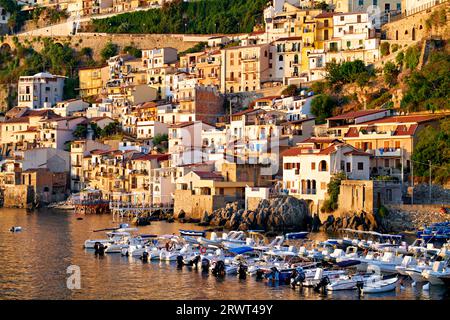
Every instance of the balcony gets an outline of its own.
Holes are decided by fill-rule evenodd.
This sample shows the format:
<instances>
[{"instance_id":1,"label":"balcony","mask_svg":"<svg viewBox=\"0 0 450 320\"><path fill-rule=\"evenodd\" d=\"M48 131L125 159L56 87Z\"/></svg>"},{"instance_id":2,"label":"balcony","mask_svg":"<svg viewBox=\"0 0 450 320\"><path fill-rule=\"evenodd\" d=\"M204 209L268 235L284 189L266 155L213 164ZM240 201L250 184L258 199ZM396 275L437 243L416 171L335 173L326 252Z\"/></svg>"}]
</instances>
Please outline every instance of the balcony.
<instances>
[{"instance_id":1,"label":"balcony","mask_svg":"<svg viewBox=\"0 0 450 320\"><path fill-rule=\"evenodd\" d=\"M375 149L375 156L378 157L400 157L401 155L401 149L399 148L378 148L380 149Z\"/></svg>"}]
</instances>

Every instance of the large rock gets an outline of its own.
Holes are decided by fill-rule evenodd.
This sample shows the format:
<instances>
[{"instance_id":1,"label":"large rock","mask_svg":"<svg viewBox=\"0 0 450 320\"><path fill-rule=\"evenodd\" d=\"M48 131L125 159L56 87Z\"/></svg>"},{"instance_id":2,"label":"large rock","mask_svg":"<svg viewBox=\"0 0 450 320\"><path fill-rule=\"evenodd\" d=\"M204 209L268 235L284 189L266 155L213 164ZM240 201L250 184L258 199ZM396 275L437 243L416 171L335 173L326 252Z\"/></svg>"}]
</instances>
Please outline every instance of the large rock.
<instances>
[{"instance_id":1,"label":"large rock","mask_svg":"<svg viewBox=\"0 0 450 320\"><path fill-rule=\"evenodd\" d=\"M184 219L186 216L186 214L184 210L182 209L176 214L174 214L174 219Z\"/></svg>"}]
</instances>

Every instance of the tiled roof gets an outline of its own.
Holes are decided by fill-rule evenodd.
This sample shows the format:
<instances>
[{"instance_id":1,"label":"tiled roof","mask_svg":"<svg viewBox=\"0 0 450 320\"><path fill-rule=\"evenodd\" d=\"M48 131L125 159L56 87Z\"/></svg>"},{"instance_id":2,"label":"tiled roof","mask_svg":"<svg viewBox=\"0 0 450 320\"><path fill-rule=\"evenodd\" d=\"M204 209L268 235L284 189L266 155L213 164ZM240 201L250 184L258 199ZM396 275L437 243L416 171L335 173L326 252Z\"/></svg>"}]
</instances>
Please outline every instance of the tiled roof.
<instances>
[{"instance_id":1,"label":"tiled roof","mask_svg":"<svg viewBox=\"0 0 450 320\"><path fill-rule=\"evenodd\" d=\"M340 115L328 118L326 119L329 120L343 120L352 119L365 116L382 112L386 112L388 110L360 110L358 111L354 111L350 112Z\"/></svg>"},{"instance_id":2,"label":"tiled roof","mask_svg":"<svg viewBox=\"0 0 450 320\"><path fill-rule=\"evenodd\" d=\"M358 150L354 150L344 153L344 155L362 156L371 156L371 154Z\"/></svg>"},{"instance_id":3,"label":"tiled roof","mask_svg":"<svg viewBox=\"0 0 450 320\"><path fill-rule=\"evenodd\" d=\"M282 152L281 157L293 156L297 156L297 155L301 154L301 151L306 148L297 147L292 148L285 150L287 151Z\"/></svg>"},{"instance_id":4,"label":"tiled roof","mask_svg":"<svg viewBox=\"0 0 450 320\"><path fill-rule=\"evenodd\" d=\"M367 122L361 123L362 124L366 125L384 123L420 123L437 120L441 118L440 116L434 115L407 115L403 116L391 116L376 120L372 120Z\"/></svg>"},{"instance_id":5,"label":"tiled roof","mask_svg":"<svg viewBox=\"0 0 450 320\"><path fill-rule=\"evenodd\" d=\"M209 180L223 180L223 176L219 174L214 172L202 171L198 171L194 170L193 172L197 175L202 179Z\"/></svg>"},{"instance_id":6,"label":"tiled roof","mask_svg":"<svg viewBox=\"0 0 450 320\"><path fill-rule=\"evenodd\" d=\"M351 127L345 135L345 137L359 137L359 132L357 128L353 127Z\"/></svg>"},{"instance_id":7,"label":"tiled roof","mask_svg":"<svg viewBox=\"0 0 450 320\"><path fill-rule=\"evenodd\" d=\"M139 161L146 161L155 160L161 161L168 160L170 155L168 154L143 154L132 160Z\"/></svg>"}]
</instances>

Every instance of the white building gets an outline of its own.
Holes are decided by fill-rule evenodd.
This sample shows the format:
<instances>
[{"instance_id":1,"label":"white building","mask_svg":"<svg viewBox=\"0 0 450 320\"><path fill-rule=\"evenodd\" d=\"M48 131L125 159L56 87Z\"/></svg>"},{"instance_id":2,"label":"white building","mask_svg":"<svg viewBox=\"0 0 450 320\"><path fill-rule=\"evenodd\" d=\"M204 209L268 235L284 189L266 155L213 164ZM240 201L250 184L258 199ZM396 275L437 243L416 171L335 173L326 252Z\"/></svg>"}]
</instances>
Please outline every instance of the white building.
<instances>
[{"instance_id":1,"label":"white building","mask_svg":"<svg viewBox=\"0 0 450 320\"><path fill-rule=\"evenodd\" d=\"M39 138L39 143L42 147L46 147L60 149L64 149L66 143L70 141L74 140L73 132L78 125L85 122L86 118L84 117L60 117L62 118L57 118L45 120L40 121L39 130L40 137Z\"/></svg>"},{"instance_id":2,"label":"white building","mask_svg":"<svg viewBox=\"0 0 450 320\"><path fill-rule=\"evenodd\" d=\"M347 179L360 180L368 180L370 173L370 155L338 140L326 138L322 139L318 138L309 138L294 148L287 150L283 155L283 187L292 195L310 202L313 208L318 209L323 201L327 198L327 187L333 175L343 171L346 175Z\"/></svg>"},{"instance_id":3,"label":"white building","mask_svg":"<svg viewBox=\"0 0 450 320\"><path fill-rule=\"evenodd\" d=\"M193 122L181 123L169 126L169 136L168 134L169 141L168 145L169 145L168 152L171 154L172 166L176 166L204 162L206 156L202 153L202 131L210 129L214 127L200 121L191 121Z\"/></svg>"},{"instance_id":4,"label":"white building","mask_svg":"<svg viewBox=\"0 0 450 320\"><path fill-rule=\"evenodd\" d=\"M63 99L64 82L66 77L57 75L53 75L45 72L35 74L34 76L22 76L19 78L18 89L18 105L28 107L32 109L48 108L53 106L58 102L62 101Z\"/></svg>"},{"instance_id":5,"label":"white building","mask_svg":"<svg viewBox=\"0 0 450 320\"><path fill-rule=\"evenodd\" d=\"M82 101L84 100L78 99L69 99L71 100L60 101L62 102L57 102L56 105L48 109L52 109L55 113L63 117L67 117L71 116L75 113L78 112L82 112L86 111L89 106L89 103Z\"/></svg>"}]
</instances>

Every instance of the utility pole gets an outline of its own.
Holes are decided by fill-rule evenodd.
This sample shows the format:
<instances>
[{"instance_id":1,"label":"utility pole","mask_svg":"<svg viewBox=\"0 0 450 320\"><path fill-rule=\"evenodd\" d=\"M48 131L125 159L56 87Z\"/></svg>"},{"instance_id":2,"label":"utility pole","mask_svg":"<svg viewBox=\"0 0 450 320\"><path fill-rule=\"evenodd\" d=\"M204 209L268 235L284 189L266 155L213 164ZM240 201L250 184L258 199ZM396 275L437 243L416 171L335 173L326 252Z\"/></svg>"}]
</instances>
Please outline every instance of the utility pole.
<instances>
[{"instance_id":1,"label":"utility pole","mask_svg":"<svg viewBox=\"0 0 450 320\"><path fill-rule=\"evenodd\" d=\"M429 164L429 195L430 205L431 203L431 196L432 192L431 188L432 184L432 180L431 175L432 173L431 160L428 160Z\"/></svg>"},{"instance_id":2,"label":"utility pole","mask_svg":"<svg viewBox=\"0 0 450 320\"><path fill-rule=\"evenodd\" d=\"M411 174L412 178L411 176L412 191L411 200L411 204L414 204L414 167L413 163L414 163L411 159L410 163L411 161Z\"/></svg>"}]
</instances>

